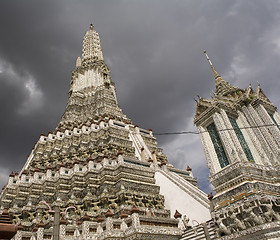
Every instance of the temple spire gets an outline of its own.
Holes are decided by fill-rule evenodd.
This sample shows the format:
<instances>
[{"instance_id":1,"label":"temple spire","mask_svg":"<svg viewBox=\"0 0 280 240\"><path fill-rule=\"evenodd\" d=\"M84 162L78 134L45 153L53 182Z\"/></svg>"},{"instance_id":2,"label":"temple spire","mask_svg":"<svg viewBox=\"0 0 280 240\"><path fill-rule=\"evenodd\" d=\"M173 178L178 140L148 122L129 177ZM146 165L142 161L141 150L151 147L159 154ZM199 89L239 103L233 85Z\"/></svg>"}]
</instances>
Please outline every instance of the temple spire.
<instances>
[{"instance_id":1,"label":"temple spire","mask_svg":"<svg viewBox=\"0 0 280 240\"><path fill-rule=\"evenodd\" d=\"M213 65L209 57L206 52L206 50L204 50L204 52L209 63L214 74L215 79L217 80L218 78L222 78L221 77L216 70Z\"/></svg>"},{"instance_id":2,"label":"temple spire","mask_svg":"<svg viewBox=\"0 0 280 240\"><path fill-rule=\"evenodd\" d=\"M82 59L83 61L95 59L98 60L103 60L103 56L102 51L101 44L100 40L99 35L94 29L92 24L91 23L89 29L86 33L83 40L83 50Z\"/></svg>"},{"instance_id":3,"label":"temple spire","mask_svg":"<svg viewBox=\"0 0 280 240\"><path fill-rule=\"evenodd\" d=\"M225 96L235 91L239 90L243 91L242 90L238 88L233 86L222 78L218 73L214 67L211 61L206 52L206 50L204 50L205 55L210 65L214 75L216 83L216 87L215 96Z\"/></svg>"}]
</instances>

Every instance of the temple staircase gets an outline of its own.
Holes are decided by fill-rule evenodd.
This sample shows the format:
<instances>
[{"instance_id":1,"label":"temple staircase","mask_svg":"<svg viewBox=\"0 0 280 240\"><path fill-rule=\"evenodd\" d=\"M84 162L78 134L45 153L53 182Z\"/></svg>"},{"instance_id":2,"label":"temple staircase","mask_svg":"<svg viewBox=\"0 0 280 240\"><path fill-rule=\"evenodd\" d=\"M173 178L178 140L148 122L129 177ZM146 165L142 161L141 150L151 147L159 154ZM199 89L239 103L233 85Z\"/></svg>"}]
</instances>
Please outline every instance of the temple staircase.
<instances>
[{"instance_id":1,"label":"temple staircase","mask_svg":"<svg viewBox=\"0 0 280 240\"><path fill-rule=\"evenodd\" d=\"M215 227L212 221L213 220L211 220L204 223L200 224L193 227L184 231L180 240L208 240L217 239L215 231Z\"/></svg>"},{"instance_id":2,"label":"temple staircase","mask_svg":"<svg viewBox=\"0 0 280 240\"><path fill-rule=\"evenodd\" d=\"M160 173L170 180L172 182L175 184L185 192L187 193L207 208L209 208L209 201L206 194L198 188L192 184L188 181L178 174L169 170L165 171L161 169L156 169L156 171Z\"/></svg>"}]
</instances>

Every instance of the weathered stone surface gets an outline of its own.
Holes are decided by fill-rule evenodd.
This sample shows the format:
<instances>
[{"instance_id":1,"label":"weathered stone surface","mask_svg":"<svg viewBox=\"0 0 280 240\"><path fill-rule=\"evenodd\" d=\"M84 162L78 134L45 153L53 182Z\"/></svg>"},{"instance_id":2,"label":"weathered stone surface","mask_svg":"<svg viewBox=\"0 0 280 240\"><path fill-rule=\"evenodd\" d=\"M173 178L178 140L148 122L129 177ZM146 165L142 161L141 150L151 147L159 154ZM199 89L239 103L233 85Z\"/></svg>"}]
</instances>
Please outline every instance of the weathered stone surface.
<instances>
[{"instance_id":1,"label":"weathered stone surface","mask_svg":"<svg viewBox=\"0 0 280 240\"><path fill-rule=\"evenodd\" d=\"M117 101L115 85L111 78L109 69L104 61L99 36L91 25L84 37L82 57L77 58L76 65L71 78L69 97L65 111L55 130L46 134L41 134L20 174L14 173L10 174L8 183L1 193L1 206L8 206L13 223L20 226L20 230L16 236L16 240L29 239L49 239L53 233L57 238L59 230L61 239L169 239L178 239L183 232L178 227L178 221L170 218L170 210L166 208L165 197L160 192L160 186L156 182L155 175L157 171L164 171L165 175L170 176L166 181L174 181L180 192L185 192L197 201L203 203L208 215L208 201L204 193L198 190L190 168L186 171L177 169L167 163L167 158L159 147L151 129L145 130L136 125L132 124L131 120L122 113Z\"/></svg>"},{"instance_id":2,"label":"weathered stone surface","mask_svg":"<svg viewBox=\"0 0 280 240\"><path fill-rule=\"evenodd\" d=\"M218 237L222 239L276 239L279 234L279 221L280 217L279 198L280 191L279 186L280 179L279 168L280 119L275 107L263 93L259 85L254 92L251 86L244 90L233 86L222 79L213 66L207 55L216 80L216 89L214 97L210 99L199 98L197 102L197 109L194 121L198 128L204 149L208 166L210 170L210 180L217 194L212 199L212 217L216 224Z\"/></svg>"}]
</instances>

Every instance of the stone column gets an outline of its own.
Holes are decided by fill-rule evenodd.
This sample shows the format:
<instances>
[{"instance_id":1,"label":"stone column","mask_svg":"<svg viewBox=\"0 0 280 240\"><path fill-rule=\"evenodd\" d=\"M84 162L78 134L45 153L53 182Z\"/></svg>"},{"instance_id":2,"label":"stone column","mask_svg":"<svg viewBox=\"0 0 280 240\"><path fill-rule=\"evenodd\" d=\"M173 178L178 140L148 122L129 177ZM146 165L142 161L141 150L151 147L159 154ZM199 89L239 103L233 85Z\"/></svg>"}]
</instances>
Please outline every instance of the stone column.
<instances>
[{"instance_id":1,"label":"stone column","mask_svg":"<svg viewBox=\"0 0 280 240\"><path fill-rule=\"evenodd\" d=\"M89 222L88 221L84 221L82 224L82 234L85 239L87 239L89 236L89 232L90 234L89 229Z\"/></svg>"},{"instance_id":2,"label":"stone column","mask_svg":"<svg viewBox=\"0 0 280 240\"><path fill-rule=\"evenodd\" d=\"M246 157L244 151L240 143L234 130L229 130L227 131L231 139L232 143L232 151L236 151L235 152L240 154L237 155L242 158L239 151L243 152L242 153L241 155L245 156L246 159ZM221 110L221 115L225 125L227 129L233 129L233 127L226 113L222 108ZM234 157L233 160L234 161L235 161ZM241 159L240 159L241 161L243 160Z\"/></svg>"},{"instance_id":3,"label":"stone column","mask_svg":"<svg viewBox=\"0 0 280 240\"><path fill-rule=\"evenodd\" d=\"M238 112L239 119L238 117L237 121L242 129L243 127L244 129L243 131L245 132L244 136L245 138L246 133L251 142L251 144L249 143L247 144L251 146L254 145L254 149L253 152L251 147L251 151L255 159L255 162L264 165L264 162L261 161L261 155L264 154L264 151L255 133L251 127L250 129L250 125L248 121L243 112L239 111Z\"/></svg>"},{"instance_id":4,"label":"stone column","mask_svg":"<svg viewBox=\"0 0 280 240\"><path fill-rule=\"evenodd\" d=\"M125 221L125 217L126 218L129 216L123 211L125 210L123 210L120 216L120 217L122 220L121 226L120 227L123 232L128 228L128 227Z\"/></svg>"},{"instance_id":5,"label":"stone column","mask_svg":"<svg viewBox=\"0 0 280 240\"><path fill-rule=\"evenodd\" d=\"M268 113L267 110L262 106L264 105L258 105L255 109L255 111L259 114L260 118L264 121L265 124L270 125L275 125L275 123L271 117ZM278 126L268 126L266 127L273 138L278 146L279 148L280 144L280 134Z\"/></svg>"},{"instance_id":6,"label":"stone column","mask_svg":"<svg viewBox=\"0 0 280 240\"><path fill-rule=\"evenodd\" d=\"M271 149L275 154L277 152L278 148L271 135L267 129L266 127L259 127L257 128L262 135L265 142L267 142L270 151L271 153ZM265 124L260 117L253 107L250 105L249 104L248 109L250 113L254 119L255 122L257 126L260 126ZM269 153L268 155L270 155Z\"/></svg>"},{"instance_id":7,"label":"stone column","mask_svg":"<svg viewBox=\"0 0 280 240\"><path fill-rule=\"evenodd\" d=\"M101 225L101 224L104 220L104 219L101 215L101 213L96 220L98 222L97 233L99 237L102 233L103 231L103 229Z\"/></svg>"},{"instance_id":8,"label":"stone column","mask_svg":"<svg viewBox=\"0 0 280 240\"><path fill-rule=\"evenodd\" d=\"M113 230L113 221L111 217L107 217L106 220L106 231L110 232L111 231Z\"/></svg>"},{"instance_id":9,"label":"stone column","mask_svg":"<svg viewBox=\"0 0 280 240\"><path fill-rule=\"evenodd\" d=\"M267 143L259 128L256 127L256 124L254 120L254 117L246 106L243 106L242 109L242 111L246 120L247 122L248 120L248 126L253 128L251 128L251 129L256 137L260 143L261 148L266 156L267 157L269 157L270 151L271 151L270 148ZM262 159L262 152L259 153L261 157ZM264 157L265 159L265 156Z\"/></svg>"},{"instance_id":10,"label":"stone column","mask_svg":"<svg viewBox=\"0 0 280 240\"><path fill-rule=\"evenodd\" d=\"M201 141L204 151L207 163L207 165L210 171L210 174L213 175L221 169L219 165L219 161L218 160L216 156L216 158L212 158L210 153L209 144L211 141L209 134L203 127L199 126L197 127ZM214 150L213 152L216 150L212 149Z\"/></svg>"},{"instance_id":11,"label":"stone column","mask_svg":"<svg viewBox=\"0 0 280 240\"><path fill-rule=\"evenodd\" d=\"M35 240L43 240L44 232L44 228L43 227L39 227L37 233L37 239Z\"/></svg>"},{"instance_id":12,"label":"stone column","mask_svg":"<svg viewBox=\"0 0 280 240\"><path fill-rule=\"evenodd\" d=\"M205 222L203 223L202 224L202 225L204 233L206 240L210 240L211 239L210 236L207 224Z\"/></svg>"},{"instance_id":13,"label":"stone column","mask_svg":"<svg viewBox=\"0 0 280 240\"><path fill-rule=\"evenodd\" d=\"M140 225L140 221L138 212L140 211L135 207L137 206L133 205L130 211L131 211L132 215L131 216L132 221L132 225L134 228L138 228Z\"/></svg>"},{"instance_id":14,"label":"stone column","mask_svg":"<svg viewBox=\"0 0 280 240\"><path fill-rule=\"evenodd\" d=\"M108 209L106 213L105 212L106 222L106 231L110 231L109 232L113 230L113 221L112 219L113 213Z\"/></svg>"},{"instance_id":15,"label":"stone column","mask_svg":"<svg viewBox=\"0 0 280 240\"><path fill-rule=\"evenodd\" d=\"M16 239L14 240L22 240L22 236L23 226L22 227L21 222L17 227L17 232L14 238Z\"/></svg>"},{"instance_id":16,"label":"stone column","mask_svg":"<svg viewBox=\"0 0 280 240\"><path fill-rule=\"evenodd\" d=\"M66 235L66 225L67 221L63 218L65 217L62 217L59 223L60 223L59 227L60 229L60 233L59 231L60 236L60 240L64 240Z\"/></svg>"},{"instance_id":17,"label":"stone column","mask_svg":"<svg viewBox=\"0 0 280 240\"><path fill-rule=\"evenodd\" d=\"M52 169L51 171L52 167L50 166L48 166L46 173L46 177L47 179L51 179L52 177Z\"/></svg>"},{"instance_id":18,"label":"stone column","mask_svg":"<svg viewBox=\"0 0 280 240\"><path fill-rule=\"evenodd\" d=\"M54 206L54 216L53 231L53 240L59 240L59 230L60 232L59 225L60 215L60 211L58 206Z\"/></svg>"},{"instance_id":19,"label":"stone column","mask_svg":"<svg viewBox=\"0 0 280 240\"><path fill-rule=\"evenodd\" d=\"M227 157L229 162L229 164L233 163L235 160L232 155L232 148L234 145L227 130L224 130L227 128L220 114L216 113L213 116L214 123L216 127L219 132L219 135L224 147L225 152L227 153Z\"/></svg>"}]
</instances>

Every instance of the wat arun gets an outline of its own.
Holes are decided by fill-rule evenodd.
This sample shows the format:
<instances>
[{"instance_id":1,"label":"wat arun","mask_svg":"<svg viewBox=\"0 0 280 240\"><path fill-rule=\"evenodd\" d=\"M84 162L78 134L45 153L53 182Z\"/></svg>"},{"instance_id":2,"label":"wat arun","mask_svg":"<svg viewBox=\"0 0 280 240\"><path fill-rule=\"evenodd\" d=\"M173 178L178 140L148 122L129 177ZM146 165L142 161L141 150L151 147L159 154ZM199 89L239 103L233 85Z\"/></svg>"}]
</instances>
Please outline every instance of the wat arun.
<instances>
[{"instance_id":1,"label":"wat arun","mask_svg":"<svg viewBox=\"0 0 280 240\"><path fill-rule=\"evenodd\" d=\"M83 42L82 56L77 58L76 66L72 73L68 101L64 114L54 131L50 131L46 136L42 134L32 150L22 170L10 174L8 183L1 192L1 209L7 209L11 220L18 230L14 240L76 239L180 239L185 229L189 227L192 221L198 223L210 221L210 202L206 194L197 187L197 180L193 177L191 167L184 170L177 169L168 163L166 156L158 146L152 130L143 129L133 123L122 111L118 104L115 85L110 75L110 71L104 60L99 35L91 25L84 37Z\"/></svg>"},{"instance_id":2,"label":"wat arun","mask_svg":"<svg viewBox=\"0 0 280 240\"><path fill-rule=\"evenodd\" d=\"M234 86L222 78L216 70L205 51L206 57L213 72L216 87L213 98L198 97L194 119L201 141L210 173L209 179L215 193L206 194L199 189L190 167L185 170L178 169L168 162L167 157L159 147L151 129L144 129L134 124L122 111L117 100L115 85L110 75L110 71L104 60L99 35L91 24L83 39L82 56L77 58L76 65L71 78L68 102L64 113L56 128L46 135L42 134L32 150L22 170L11 173L7 184L0 193L0 240L5 236L12 236L12 240L138 240L212 240L280 239L280 117L275 106L264 93L260 85L254 90L250 84L246 90Z\"/></svg>"}]
</instances>

